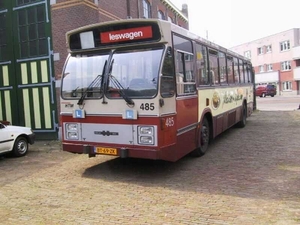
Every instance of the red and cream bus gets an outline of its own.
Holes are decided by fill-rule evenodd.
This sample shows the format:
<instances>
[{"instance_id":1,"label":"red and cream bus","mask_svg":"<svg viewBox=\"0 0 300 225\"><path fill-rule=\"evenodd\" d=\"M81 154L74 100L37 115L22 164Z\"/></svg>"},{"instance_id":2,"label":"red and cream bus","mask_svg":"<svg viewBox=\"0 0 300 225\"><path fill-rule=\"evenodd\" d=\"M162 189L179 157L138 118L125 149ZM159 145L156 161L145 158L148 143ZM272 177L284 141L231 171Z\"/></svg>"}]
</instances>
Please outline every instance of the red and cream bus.
<instances>
[{"instance_id":1,"label":"red and cream bus","mask_svg":"<svg viewBox=\"0 0 300 225\"><path fill-rule=\"evenodd\" d=\"M86 26L69 32L66 34L69 54L64 67L61 91L61 114L63 150L74 153L84 153L92 157L100 154L127 157L175 161L190 153L196 156L201 156L207 151L209 142L218 135L234 125L241 127L246 126L246 118L252 113L254 96L253 75L251 62L246 58L197 36L182 28L167 21L151 19L134 19L108 22Z\"/></svg>"}]
</instances>

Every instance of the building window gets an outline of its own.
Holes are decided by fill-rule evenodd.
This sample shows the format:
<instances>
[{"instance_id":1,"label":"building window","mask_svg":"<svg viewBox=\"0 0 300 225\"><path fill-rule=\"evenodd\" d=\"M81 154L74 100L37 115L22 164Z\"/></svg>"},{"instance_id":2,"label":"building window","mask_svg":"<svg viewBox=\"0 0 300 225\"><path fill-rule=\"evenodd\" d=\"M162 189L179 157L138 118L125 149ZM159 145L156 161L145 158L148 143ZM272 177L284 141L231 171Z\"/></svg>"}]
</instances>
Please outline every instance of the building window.
<instances>
[{"instance_id":1,"label":"building window","mask_svg":"<svg viewBox=\"0 0 300 225\"><path fill-rule=\"evenodd\" d=\"M168 21L173 23L173 19L169 16L168 17Z\"/></svg>"},{"instance_id":2,"label":"building window","mask_svg":"<svg viewBox=\"0 0 300 225\"><path fill-rule=\"evenodd\" d=\"M259 47L261 48L258 48L258 55L264 54L263 53L263 47Z\"/></svg>"},{"instance_id":3,"label":"building window","mask_svg":"<svg viewBox=\"0 0 300 225\"><path fill-rule=\"evenodd\" d=\"M244 52L244 56L250 59L251 59L251 51L249 50L250 51L246 51Z\"/></svg>"},{"instance_id":4,"label":"building window","mask_svg":"<svg viewBox=\"0 0 300 225\"><path fill-rule=\"evenodd\" d=\"M165 18L164 14L160 9L158 12L158 18L162 20L165 20Z\"/></svg>"},{"instance_id":5,"label":"building window","mask_svg":"<svg viewBox=\"0 0 300 225\"><path fill-rule=\"evenodd\" d=\"M259 68L259 72L264 72L264 65L260 65Z\"/></svg>"},{"instance_id":6,"label":"building window","mask_svg":"<svg viewBox=\"0 0 300 225\"><path fill-rule=\"evenodd\" d=\"M283 61L285 62L281 62L281 70L284 71L291 70L291 65L290 61Z\"/></svg>"},{"instance_id":7,"label":"building window","mask_svg":"<svg viewBox=\"0 0 300 225\"><path fill-rule=\"evenodd\" d=\"M285 42L281 42L280 45L280 51L285 51L290 49L290 41L283 41Z\"/></svg>"},{"instance_id":8,"label":"building window","mask_svg":"<svg viewBox=\"0 0 300 225\"><path fill-rule=\"evenodd\" d=\"M50 5L56 4L56 0L50 0Z\"/></svg>"},{"instance_id":9,"label":"building window","mask_svg":"<svg viewBox=\"0 0 300 225\"><path fill-rule=\"evenodd\" d=\"M268 64L267 67L267 71L273 71L273 69L272 64Z\"/></svg>"},{"instance_id":10,"label":"building window","mask_svg":"<svg viewBox=\"0 0 300 225\"><path fill-rule=\"evenodd\" d=\"M283 83L283 91L291 91L292 89L292 82L288 81L284 82Z\"/></svg>"},{"instance_id":11,"label":"building window","mask_svg":"<svg viewBox=\"0 0 300 225\"><path fill-rule=\"evenodd\" d=\"M267 46L266 47L266 53L268 53L272 52L272 47L273 46L269 45Z\"/></svg>"},{"instance_id":12,"label":"building window","mask_svg":"<svg viewBox=\"0 0 300 225\"><path fill-rule=\"evenodd\" d=\"M144 18L151 18L151 7L150 3L146 0L143 0L143 14Z\"/></svg>"}]
</instances>

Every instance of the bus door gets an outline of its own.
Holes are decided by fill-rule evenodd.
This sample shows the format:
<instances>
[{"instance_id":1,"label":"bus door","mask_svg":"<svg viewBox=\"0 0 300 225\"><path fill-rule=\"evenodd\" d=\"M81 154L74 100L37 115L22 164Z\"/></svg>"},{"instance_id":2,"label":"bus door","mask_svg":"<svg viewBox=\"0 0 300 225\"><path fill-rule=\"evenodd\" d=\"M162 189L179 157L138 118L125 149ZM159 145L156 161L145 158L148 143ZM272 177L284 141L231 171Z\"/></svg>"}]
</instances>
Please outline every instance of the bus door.
<instances>
[{"instance_id":1,"label":"bus door","mask_svg":"<svg viewBox=\"0 0 300 225\"><path fill-rule=\"evenodd\" d=\"M193 70L194 59L194 55L190 53L186 52L176 51L176 73L177 95L176 101L177 121L177 136L178 148L177 153L179 158L184 155L196 148L196 143L195 139L196 135L196 131L198 123L198 99L195 80L195 76Z\"/></svg>"}]
</instances>

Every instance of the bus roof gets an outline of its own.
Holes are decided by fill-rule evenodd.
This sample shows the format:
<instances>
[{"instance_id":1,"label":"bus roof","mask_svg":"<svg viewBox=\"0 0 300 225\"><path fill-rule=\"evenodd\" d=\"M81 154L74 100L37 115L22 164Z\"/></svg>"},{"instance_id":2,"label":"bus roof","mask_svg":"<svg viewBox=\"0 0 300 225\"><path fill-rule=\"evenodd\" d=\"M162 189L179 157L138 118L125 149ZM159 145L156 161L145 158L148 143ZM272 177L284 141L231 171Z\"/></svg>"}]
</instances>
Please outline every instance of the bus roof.
<instances>
[{"instance_id":1,"label":"bus roof","mask_svg":"<svg viewBox=\"0 0 300 225\"><path fill-rule=\"evenodd\" d=\"M169 39L172 32L176 33L182 36L199 43L204 44L208 47L231 55L242 59L250 63L250 59L230 50L212 42L193 33L188 30L168 21L164 20L156 19L124 19L122 20L110 21L93 24L77 28L66 33L67 45L69 51L71 51L70 44L70 37L75 34L83 33L101 27L119 26L129 24L146 24L148 23L157 24L160 34L160 42L168 42ZM165 29L171 31L163 33Z\"/></svg>"}]
</instances>

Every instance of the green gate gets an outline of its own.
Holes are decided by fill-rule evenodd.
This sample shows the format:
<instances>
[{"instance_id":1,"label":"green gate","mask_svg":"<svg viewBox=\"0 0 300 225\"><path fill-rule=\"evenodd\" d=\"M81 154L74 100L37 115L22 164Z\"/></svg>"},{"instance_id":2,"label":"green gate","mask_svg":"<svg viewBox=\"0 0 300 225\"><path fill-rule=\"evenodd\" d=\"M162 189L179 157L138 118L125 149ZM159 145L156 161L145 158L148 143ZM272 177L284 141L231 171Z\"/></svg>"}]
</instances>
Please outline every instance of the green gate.
<instances>
[{"instance_id":1,"label":"green gate","mask_svg":"<svg viewBox=\"0 0 300 225\"><path fill-rule=\"evenodd\" d=\"M8 120L14 125L18 125L31 127L37 135L37 139L57 139L58 126L57 123L57 108L55 90L55 82L53 70L53 55L51 38L50 6L48 0L1 0L0 3L0 120Z\"/></svg>"}]
</instances>

